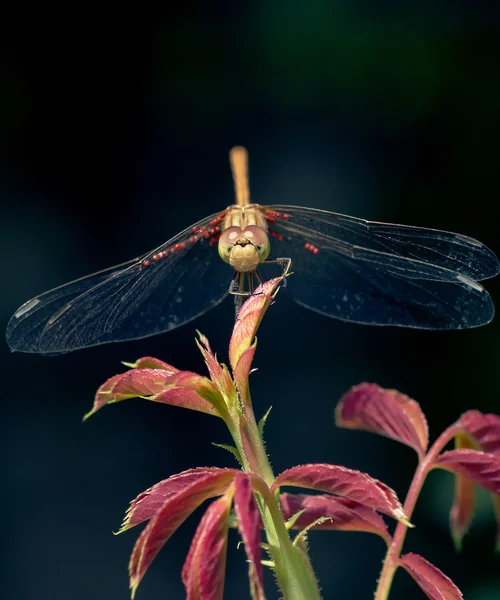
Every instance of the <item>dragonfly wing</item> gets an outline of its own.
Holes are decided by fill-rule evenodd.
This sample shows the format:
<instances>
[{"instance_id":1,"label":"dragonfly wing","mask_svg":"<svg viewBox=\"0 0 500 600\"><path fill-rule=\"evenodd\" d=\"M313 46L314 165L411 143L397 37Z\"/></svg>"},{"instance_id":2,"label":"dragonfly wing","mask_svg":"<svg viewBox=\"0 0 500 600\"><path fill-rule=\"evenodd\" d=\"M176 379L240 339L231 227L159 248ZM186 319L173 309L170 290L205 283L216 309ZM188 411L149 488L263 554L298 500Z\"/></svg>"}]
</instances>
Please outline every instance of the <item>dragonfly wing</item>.
<instances>
[{"instance_id":1,"label":"dragonfly wing","mask_svg":"<svg viewBox=\"0 0 500 600\"><path fill-rule=\"evenodd\" d=\"M357 218L321 210L290 206L271 206L266 208L278 213L279 215L288 214L290 224L294 223L302 229L342 241L354 247L369 249L430 263L458 273L477 281L496 276L500 271L500 262L494 253L486 246L473 238L463 235L439 230L369 221Z\"/></svg>"},{"instance_id":2,"label":"dragonfly wing","mask_svg":"<svg viewBox=\"0 0 500 600\"><path fill-rule=\"evenodd\" d=\"M202 314L223 300L227 294L231 273L220 258L214 245L217 237L217 226L210 227L220 218L219 214L210 216L182 232L160 247L141 258L83 278L50 291L24 304L12 317L7 328L7 340L11 349L26 352L56 354L103 343L142 338L174 329Z\"/></svg>"},{"instance_id":3,"label":"dragonfly wing","mask_svg":"<svg viewBox=\"0 0 500 600\"><path fill-rule=\"evenodd\" d=\"M47 322L60 311L67 309L76 298L135 264L140 259L134 259L123 264L106 269L58 287L30 300L22 305L14 314L7 325L6 334L6 339L9 346L13 351L32 352L40 352L40 337Z\"/></svg>"},{"instance_id":4,"label":"dragonfly wing","mask_svg":"<svg viewBox=\"0 0 500 600\"><path fill-rule=\"evenodd\" d=\"M494 308L490 295L470 276L473 272L476 277L492 276L498 267L498 260L486 247L473 240L460 236L460 251L450 233L419 229L418 234L408 241L410 228L402 226L404 231L398 236L399 226L378 224L385 227L369 228L367 222L322 211L285 206L265 207L277 216L269 217L274 256L286 256L292 259L290 291L297 302L322 314L352 322L431 329L456 329L474 327L487 323L493 318ZM426 240L420 251L417 239ZM467 260L467 248L472 253ZM345 218L349 226L343 225ZM443 265L454 266L454 270Z\"/></svg>"}]
</instances>

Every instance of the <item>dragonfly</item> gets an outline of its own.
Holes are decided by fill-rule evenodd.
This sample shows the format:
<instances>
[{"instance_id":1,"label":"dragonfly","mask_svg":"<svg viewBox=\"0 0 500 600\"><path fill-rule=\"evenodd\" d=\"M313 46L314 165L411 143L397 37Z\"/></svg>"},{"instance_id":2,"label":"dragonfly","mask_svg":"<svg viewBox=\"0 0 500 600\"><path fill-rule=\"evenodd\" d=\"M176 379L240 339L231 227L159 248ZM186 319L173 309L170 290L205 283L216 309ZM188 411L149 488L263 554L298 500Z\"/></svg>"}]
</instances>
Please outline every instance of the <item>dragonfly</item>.
<instances>
[{"instance_id":1,"label":"dragonfly","mask_svg":"<svg viewBox=\"0 0 500 600\"><path fill-rule=\"evenodd\" d=\"M29 300L18 309L9 321L6 335L8 344L13 351L47 354L59 354L104 343L138 339L172 330L207 312L231 294L240 300L253 293L261 279L259 272L269 262L278 262L285 276L292 267L293 273L287 287L292 297L298 304L324 315L349 322L437 330L450 330L476 327L488 323L494 316L494 307L490 295L478 282L499 274L500 262L493 252L481 242L464 235L433 229L369 221L318 209L284 205L260 205L251 202L248 181L248 154L242 146L236 146L229 152L235 190L235 204L204 218L145 255L63 285Z\"/></svg>"}]
</instances>

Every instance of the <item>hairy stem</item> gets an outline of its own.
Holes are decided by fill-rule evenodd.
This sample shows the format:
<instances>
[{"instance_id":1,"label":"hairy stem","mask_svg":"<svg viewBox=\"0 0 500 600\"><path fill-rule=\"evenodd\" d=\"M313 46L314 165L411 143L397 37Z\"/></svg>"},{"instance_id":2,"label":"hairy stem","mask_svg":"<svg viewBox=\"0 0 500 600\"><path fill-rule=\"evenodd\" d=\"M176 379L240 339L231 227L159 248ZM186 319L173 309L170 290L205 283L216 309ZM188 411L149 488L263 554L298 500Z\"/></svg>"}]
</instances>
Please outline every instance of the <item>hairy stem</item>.
<instances>
[{"instance_id":1,"label":"hairy stem","mask_svg":"<svg viewBox=\"0 0 500 600\"><path fill-rule=\"evenodd\" d=\"M434 461L448 443L461 429L455 425L452 425L442 433L429 450L427 454L419 460L419 464L416 470L404 503L404 512L408 520L411 520L414 509L420 493L428 473ZM387 551L379 579L377 589L375 593L374 600L387 600L398 563L408 528L405 524L398 522L390 545Z\"/></svg>"},{"instance_id":2,"label":"hairy stem","mask_svg":"<svg viewBox=\"0 0 500 600\"><path fill-rule=\"evenodd\" d=\"M274 482L275 478L266 453L263 440L258 428L251 405L245 407L245 414L240 414L236 420L238 424L237 430L230 426L231 433L242 458L245 472L258 474L266 485L265 489L260 490L256 497L261 514L266 534L268 551L274 564L277 581L283 596L284 600L321 600L316 578L308 559L293 545L286 527L279 504L279 495L273 495L269 489Z\"/></svg>"}]
</instances>

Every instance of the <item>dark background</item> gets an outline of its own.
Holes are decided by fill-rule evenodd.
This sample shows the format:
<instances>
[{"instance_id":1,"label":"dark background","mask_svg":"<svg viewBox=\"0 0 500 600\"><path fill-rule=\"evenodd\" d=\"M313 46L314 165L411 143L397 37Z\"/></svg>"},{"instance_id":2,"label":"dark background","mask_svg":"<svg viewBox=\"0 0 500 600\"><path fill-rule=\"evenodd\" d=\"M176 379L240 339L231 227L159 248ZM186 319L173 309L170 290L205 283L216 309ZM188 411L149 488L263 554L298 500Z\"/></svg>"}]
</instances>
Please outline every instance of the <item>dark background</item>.
<instances>
[{"instance_id":1,"label":"dark background","mask_svg":"<svg viewBox=\"0 0 500 600\"><path fill-rule=\"evenodd\" d=\"M498 253L498 152L500 133L500 19L494 3L411 1L378 4L358 2L258 2L244 5L187 1L157 12L146 7L107 15L82 9L32 11L26 5L0 19L0 231L2 299L0 309L2 326L21 303L51 287L146 252L203 216L232 203L232 184L226 155L231 146L244 143L250 151L252 199L263 204L277 202L322 208L367 218L447 229L478 237ZM200 465L233 466L231 456L210 443L229 441L221 423L204 415L136 400L111 407L81 425L98 385L123 368L119 362L153 354L181 368L204 372L194 341L196 327L206 334L220 357L225 359L233 314L229 299L207 315L171 333L146 340L98 347L55 358L10 353L5 345L1 348L2 388L3 529L2 598L57 600L120 599L128 597L126 566L137 531L114 537L127 503L146 487L176 472ZM338 399L350 386L365 380L400 389L420 402L428 417L432 439L467 408L499 412L500 319L481 329L444 333L358 326L327 319L295 305L283 291L260 331L252 391L257 415L274 405L266 431L267 447L276 473L299 462L330 462L364 470L390 484L403 499L416 462L412 450L372 435L334 429L333 414ZM468 600L500 598L500 564L493 552L496 527L487 495L480 496L478 513L461 554L456 555L447 527L454 483L450 474L432 473L419 502L405 549L422 553L455 581ZM312 559L326 598L372 598L383 554L383 542L367 534L314 533L310 536ZM149 570L137 594L141 600L184 597L180 571L199 512L174 535ZM226 598L248 598L244 552L231 535ZM422 594L406 574L397 572L392 598L422 598ZM499 303L500 279L486 284ZM269 577L268 598L277 597Z\"/></svg>"}]
</instances>

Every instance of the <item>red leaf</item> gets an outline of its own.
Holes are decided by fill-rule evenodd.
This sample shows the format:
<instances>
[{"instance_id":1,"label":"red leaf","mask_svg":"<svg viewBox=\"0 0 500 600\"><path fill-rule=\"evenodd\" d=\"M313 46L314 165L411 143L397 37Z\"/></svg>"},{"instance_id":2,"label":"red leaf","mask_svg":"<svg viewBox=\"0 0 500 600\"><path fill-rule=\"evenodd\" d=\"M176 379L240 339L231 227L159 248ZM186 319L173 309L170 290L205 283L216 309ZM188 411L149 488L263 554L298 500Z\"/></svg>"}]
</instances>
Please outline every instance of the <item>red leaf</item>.
<instances>
[{"instance_id":1,"label":"red leaf","mask_svg":"<svg viewBox=\"0 0 500 600\"><path fill-rule=\"evenodd\" d=\"M251 595L253 600L265 600L263 585L263 573L261 561L261 536L260 529L261 517L255 501L252 489L251 480L248 474L239 472L235 477L234 484L235 488L234 505L238 521L238 529L243 540L249 564L249 575L251 590Z\"/></svg>"},{"instance_id":2,"label":"red leaf","mask_svg":"<svg viewBox=\"0 0 500 600\"><path fill-rule=\"evenodd\" d=\"M109 402L116 402L120 400L135 397L134 393L130 395L125 395L121 398L115 398L111 395L111 391L114 385L122 378L124 374L119 374L110 378L103 384L99 388L95 396L93 407L84 417L84 421Z\"/></svg>"},{"instance_id":3,"label":"red leaf","mask_svg":"<svg viewBox=\"0 0 500 600\"><path fill-rule=\"evenodd\" d=\"M152 401L165 404L202 412L214 416L220 416L219 411L209 402L190 389L179 387L171 387L171 388L154 397L148 398Z\"/></svg>"},{"instance_id":4,"label":"red leaf","mask_svg":"<svg viewBox=\"0 0 500 600\"><path fill-rule=\"evenodd\" d=\"M243 305L238 315L233 331L230 342L229 351L229 357L231 366L234 373L241 355L253 344L254 337L264 313L271 304L275 295L275 291L282 278L275 278L260 285Z\"/></svg>"},{"instance_id":5,"label":"red leaf","mask_svg":"<svg viewBox=\"0 0 500 600\"><path fill-rule=\"evenodd\" d=\"M379 514L372 509L352 500L326 495L316 495L290 494L284 493L279 496L284 519L288 520L301 511L305 511L296 519L292 529L303 529L322 517L330 519L314 527L315 530L357 531L378 534L389 544L390 539L385 522Z\"/></svg>"},{"instance_id":6,"label":"red leaf","mask_svg":"<svg viewBox=\"0 0 500 600\"><path fill-rule=\"evenodd\" d=\"M164 391L156 396L148 399L158 402L166 403L199 411L214 415L220 415L225 409L225 402L210 380L198 374L187 371L181 371L170 377L164 386Z\"/></svg>"},{"instance_id":7,"label":"red leaf","mask_svg":"<svg viewBox=\"0 0 500 600\"><path fill-rule=\"evenodd\" d=\"M205 377L186 371L178 371L173 374L164 369L137 368L115 376L106 381L98 390L92 410L84 416L85 420L106 404L117 402L134 397L147 397L151 400L189 408L214 415L219 415L219 411L215 408L222 400L210 381ZM172 393L173 389L178 391Z\"/></svg>"},{"instance_id":8,"label":"red leaf","mask_svg":"<svg viewBox=\"0 0 500 600\"><path fill-rule=\"evenodd\" d=\"M129 564L130 585L133 597L138 586L149 566L162 547L181 524L195 509L207 499L225 493L238 471L231 469L220 469L213 473L208 473L186 486L176 494L168 497L161 507L151 519L140 535L134 547Z\"/></svg>"},{"instance_id":9,"label":"red leaf","mask_svg":"<svg viewBox=\"0 0 500 600\"><path fill-rule=\"evenodd\" d=\"M130 366L133 368L143 368L162 369L167 371L172 374L176 374L179 370L172 366L159 359L152 357L142 357Z\"/></svg>"},{"instance_id":10,"label":"red leaf","mask_svg":"<svg viewBox=\"0 0 500 600\"><path fill-rule=\"evenodd\" d=\"M364 473L340 466L325 464L309 464L291 468L278 476L270 491L274 491L279 486L288 485L313 489L345 497L406 523L408 523L396 494L390 487Z\"/></svg>"},{"instance_id":11,"label":"red leaf","mask_svg":"<svg viewBox=\"0 0 500 600\"><path fill-rule=\"evenodd\" d=\"M100 386L95 397L94 404L90 412L85 415L84 419L86 419L106 404L118 402L122 400L140 396L153 395L161 392L165 383L172 375L169 371L161 369L140 368L142 369L134 369L118 375L113 376Z\"/></svg>"},{"instance_id":12,"label":"red leaf","mask_svg":"<svg viewBox=\"0 0 500 600\"><path fill-rule=\"evenodd\" d=\"M197 340L197 344L201 351L210 374L210 378L221 394L225 394L230 397L230 396L234 395L234 385L226 366L219 363L216 356L212 351L207 338L199 333L200 341Z\"/></svg>"},{"instance_id":13,"label":"red leaf","mask_svg":"<svg viewBox=\"0 0 500 600\"><path fill-rule=\"evenodd\" d=\"M255 343L246 349L241 355L234 370L234 379L243 405L247 405L250 401L249 388L249 381L248 381L251 368L256 349L256 343Z\"/></svg>"},{"instance_id":14,"label":"red leaf","mask_svg":"<svg viewBox=\"0 0 500 600\"><path fill-rule=\"evenodd\" d=\"M450 513L450 525L456 548L460 550L462 543L462 539L469 527L474 514L475 504L475 484L470 480L460 475L456 475L455 480L455 486L454 501ZM471 448L471 442L468 436L460 434L455 437L456 448Z\"/></svg>"},{"instance_id":15,"label":"red leaf","mask_svg":"<svg viewBox=\"0 0 500 600\"><path fill-rule=\"evenodd\" d=\"M229 489L224 496L212 502L206 511L198 527L182 570L182 578L187 594L187 600L222 600L223 596L227 551L228 520L232 502L233 491Z\"/></svg>"},{"instance_id":16,"label":"red leaf","mask_svg":"<svg viewBox=\"0 0 500 600\"><path fill-rule=\"evenodd\" d=\"M386 390L375 384L363 383L354 387L342 397L336 411L336 422L337 426L349 429L365 430L385 436L410 446L421 456L426 452L428 444L428 429L426 419L417 402L395 390Z\"/></svg>"},{"instance_id":17,"label":"red leaf","mask_svg":"<svg viewBox=\"0 0 500 600\"><path fill-rule=\"evenodd\" d=\"M462 449L448 451L442 454L434 461L433 466L441 468L463 476L473 481L488 490L497 494L500 493L500 456L475 450Z\"/></svg>"},{"instance_id":18,"label":"red leaf","mask_svg":"<svg viewBox=\"0 0 500 600\"><path fill-rule=\"evenodd\" d=\"M183 491L187 487L199 481L205 481L206 476L214 474L227 473L228 469L198 467L200 468L191 469L172 476L167 479L160 482L149 488L137 496L130 504L123 522L120 532L122 532L152 518L162 507L168 499ZM233 474L237 472L236 470L230 470Z\"/></svg>"},{"instance_id":19,"label":"red leaf","mask_svg":"<svg viewBox=\"0 0 500 600\"><path fill-rule=\"evenodd\" d=\"M478 411L472 410L463 414L457 423L462 428L464 432L470 439L469 446L473 444L485 452L499 456L500 454L500 416L493 414L484 414ZM500 496L497 494L492 494L492 500L497 523L497 547L500 551ZM456 439L465 439L465 435L461 434ZM459 485L457 476L456 486ZM472 487L470 481L468 486Z\"/></svg>"},{"instance_id":20,"label":"red leaf","mask_svg":"<svg viewBox=\"0 0 500 600\"><path fill-rule=\"evenodd\" d=\"M430 600L462 600L463 597L460 591L450 579L437 568L421 556L411 553L403 555L399 560L399 563L412 577L426 595Z\"/></svg>"},{"instance_id":21,"label":"red leaf","mask_svg":"<svg viewBox=\"0 0 500 600\"><path fill-rule=\"evenodd\" d=\"M162 391L164 385L175 375L162 369L139 368L130 370L118 376L111 386L106 387L115 402L121 398L121 396L145 396L154 395Z\"/></svg>"},{"instance_id":22,"label":"red leaf","mask_svg":"<svg viewBox=\"0 0 500 600\"><path fill-rule=\"evenodd\" d=\"M481 450L494 454L500 454L500 416L493 414L484 414L475 410L470 410L463 414L460 418L458 422L465 432L471 436L475 443L479 446Z\"/></svg>"}]
</instances>

